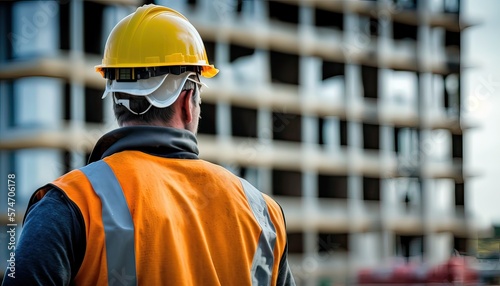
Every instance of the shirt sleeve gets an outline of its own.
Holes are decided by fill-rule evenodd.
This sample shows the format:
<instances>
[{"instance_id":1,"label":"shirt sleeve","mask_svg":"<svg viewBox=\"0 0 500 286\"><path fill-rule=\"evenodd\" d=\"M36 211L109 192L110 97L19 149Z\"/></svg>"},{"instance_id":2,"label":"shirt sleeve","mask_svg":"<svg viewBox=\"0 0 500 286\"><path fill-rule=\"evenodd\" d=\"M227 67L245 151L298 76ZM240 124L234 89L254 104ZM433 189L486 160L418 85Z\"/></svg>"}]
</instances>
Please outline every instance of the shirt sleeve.
<instances>
[{"instance_id":1,"label":"shirt sleeve","mask_svg":"<svg viewBox=\"0 0 500 286\"><path fill-rule=\"evenodd\" d=\"M278 277L276 286L277 285L290 286L294 286L296 285L290 268L288 262L287 256L288 250L288 245L287 245L281 259L279 266Z\"/></svg>"},{"instance_id":2,"label":"shirt sleeve","mask_svg":"<svg viewBox=\"0 0 500 286\"><path fill-rule=\"evenodd\" d=\"M86 245L85 236L85 225L81 214L77 206L60 191L56 189L50 189L42 199L29 208L15 252L15 272L11 272L7 267L2 285L70 285L79 269L83 260Z\"/></svg>"},{"instance_id":3,"label":"shirt sleeve","mask_svg":"<svg viewBox=\"0 0 500 286\"><path fill-rule=\"evenodd\" d=\"M296 284L291 270L288 261L288 242L287 240L279 265L277 282L276 286L295 286ZM281 206L278 204L280 207L282 213L285 226L286 226L286 221L284 212Z\"/></svg>"}]
</instances>

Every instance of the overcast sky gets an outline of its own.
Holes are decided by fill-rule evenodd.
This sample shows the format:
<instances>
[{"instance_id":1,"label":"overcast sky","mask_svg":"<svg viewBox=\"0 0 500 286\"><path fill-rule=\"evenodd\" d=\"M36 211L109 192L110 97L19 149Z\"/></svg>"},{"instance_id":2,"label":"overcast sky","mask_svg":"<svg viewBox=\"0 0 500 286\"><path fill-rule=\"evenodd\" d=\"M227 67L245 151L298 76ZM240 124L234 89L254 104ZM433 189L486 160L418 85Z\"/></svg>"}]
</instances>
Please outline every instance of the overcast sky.
<instances>
[{"instance_id":1,"label":"overcast sky","mask_svg":"<svg viewBox=\"0 0 500 286\"><path fill-rule=\"evenodd\" d=\"M479 175L468 181L467 199L475 216L481 219L482 223L493 223L500 224L500 90L500 15L500 0L464 0L462 6L465 18L478 23L476 26L466 29L464 33L463 45L465 64L472 64L474 67L465 71L464 94L464 98L468 99L468 114L479 127L466 132L465 151L466 165Z\"/></svg>"}]
</instances>

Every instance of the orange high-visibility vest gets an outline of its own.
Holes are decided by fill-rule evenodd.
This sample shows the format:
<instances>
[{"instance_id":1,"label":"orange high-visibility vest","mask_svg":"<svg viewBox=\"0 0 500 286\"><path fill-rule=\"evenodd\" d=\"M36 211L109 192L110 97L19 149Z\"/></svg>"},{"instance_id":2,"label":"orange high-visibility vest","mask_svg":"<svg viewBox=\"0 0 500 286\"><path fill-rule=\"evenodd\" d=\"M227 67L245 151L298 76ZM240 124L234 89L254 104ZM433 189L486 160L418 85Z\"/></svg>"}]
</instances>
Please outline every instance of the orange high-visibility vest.
<instances>
[{"instance_id":1,"label":"orange high-visibility vest","mask_svg":"<svg viewBox=\"0 0 500 286\"><path fill-rule=\"evenodd\" d=\"M83 216L86 232L86 252L81 266L75 278L76 285L250 285L275 285L280 261L286 247L286 235L283 214L278 204L268 196L259 192L246 181L235 176L225 169L205 161L196 159L176 159L159 157L136 151L120 152L65 175L52 183L77 205ZM49 188L43 188L36 196L39 200Z\"/></svg>"}]
</instances>

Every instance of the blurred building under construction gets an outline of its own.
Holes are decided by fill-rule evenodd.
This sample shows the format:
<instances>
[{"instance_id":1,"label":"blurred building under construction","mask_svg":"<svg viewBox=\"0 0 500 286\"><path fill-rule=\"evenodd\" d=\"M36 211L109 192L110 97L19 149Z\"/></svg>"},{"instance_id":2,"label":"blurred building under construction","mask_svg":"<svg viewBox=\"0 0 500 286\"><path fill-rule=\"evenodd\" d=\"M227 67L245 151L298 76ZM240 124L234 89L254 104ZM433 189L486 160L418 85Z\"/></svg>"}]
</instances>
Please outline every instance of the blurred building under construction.
<instances>
[{"instance_id":1,"label":"blurred building under construction","mask_svg":"<svg viewBox=\"0 0 500 286\"><path fill-rule=\"evenodd\" d=\"M291 267L299 285L350 284L360 269L388 265L399 259L429 265L443 264L453 253L470 254L470 240L476 232L467 203L467 179L470 175L464 163L464 132L470 127L461 115L463 108L461 46L462 33L470 25L460 17L460 0L387 0L373 1L281 0L155 0L156 4L172 7L186 15L203 36L209 58L221 71L217 77L205 81L210 87L203 91L202 118L199 133L201 158L223 165L277 199L287 215ZM15 172L17 180L17 216L19 225L31 193L38 187L73 169L84 165L94 143L103 133L117 127L113 115L111 97L100 100L105 82L92 68L99 63L106 38L113 26L138 6L152 1L134 0L0 1L0 14L0 172L3 179ZM2 240L6 239L7 206L0 206ZM2 271L7 257L7 249L0 249ZM1 188L0 195L6 199L6 188Z\"/></svg>"}]
</instances>

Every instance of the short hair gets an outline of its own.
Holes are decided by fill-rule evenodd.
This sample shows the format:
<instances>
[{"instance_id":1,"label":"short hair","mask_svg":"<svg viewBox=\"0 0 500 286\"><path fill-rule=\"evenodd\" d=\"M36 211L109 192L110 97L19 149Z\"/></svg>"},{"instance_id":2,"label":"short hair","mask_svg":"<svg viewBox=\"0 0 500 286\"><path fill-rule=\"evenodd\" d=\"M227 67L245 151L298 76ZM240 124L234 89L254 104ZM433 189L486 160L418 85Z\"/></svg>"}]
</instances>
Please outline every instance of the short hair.
<instances>
[{"instance_id":1,"label":"short hair","mask_svg":"<svg viewBox=\"0 0 500 286\"><path fill-rule=\"evenodd\" d=\"M123 126L126 123L141 123L150 124L157 121L167 123L171 121L174 112L172 106L173 105L163 108L159 108L152 106L148 111L143 114L135 114L129 111L124 105L114 104L113 108L115 116L118 122L119 126ZM131 96L129 104L131 110L140 113L149 108L150 104L146 97L140 96ZM183 86L182 91L189 90L195 90L192 99L194 104L198 104L200 90L196 88L196 83L187 80ZM116 98L123 98L125 95L130 96L130 95L123 93L116 93Z\"/></svg>"}]
</instances>

